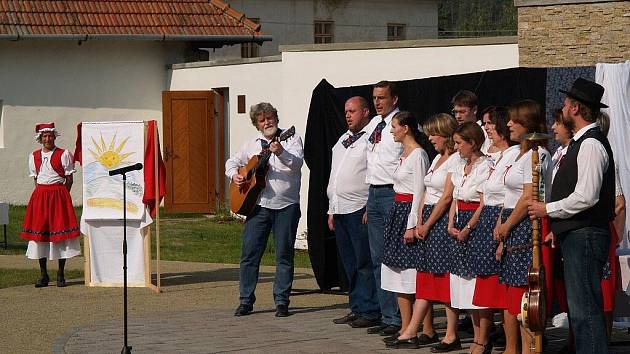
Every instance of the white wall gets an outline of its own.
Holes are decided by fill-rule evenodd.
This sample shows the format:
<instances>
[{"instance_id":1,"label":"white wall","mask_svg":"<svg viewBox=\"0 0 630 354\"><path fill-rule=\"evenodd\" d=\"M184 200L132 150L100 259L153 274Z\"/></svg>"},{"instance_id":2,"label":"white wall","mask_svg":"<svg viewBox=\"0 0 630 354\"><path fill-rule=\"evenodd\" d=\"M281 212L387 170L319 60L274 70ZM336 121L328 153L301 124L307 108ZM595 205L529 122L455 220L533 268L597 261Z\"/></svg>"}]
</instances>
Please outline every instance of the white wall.
<instances>
[{"instance_id":1,"label":"white wall","mask_svg":"<svg viewBox=\"0 0 630 354\"><path fill-rule=\"evenodd\" d=\"M156 119L161 122L162 114L161 92L167 88L166 64L183 61L183 46L177 43L88 41L79 44L74 41L0 41L0 97L3 107L0 129L2 146L0 152L0 201L18 204L26 204L33 189L33 181L28 176L27 160L28 154L39 146L33 139L36 122L54 121L61 134L57 141L59 146L74 151L77 123L83 121L134 120ZM80 173L76 173L72 194L75 204L81 204L82 179Z\"/></svg>"},{"instance_id":2,"label":"white wall","mask_svg":"<svg viewBox=\"0 0 630 354\"><path fill-rule=\"evenodd\" d=\"M256 134L246 114L236 114L236 95L247 94L247 108L260 101L268 101L278 108L282 127L295 126L299 134L304 135L312 90L324 78L337 87L371 84L381 80L404 80L518 67L518 48L516 44L492 45L435 47L323 51L309 51L283 52L281 62L217 66L172 70L171 90L193 90L217 87L229 87L230 105L229 121L230 127L230 153L234 152L246 139ZM309 173L306 165L303 169L301 197L302 217L300 221L299 232L305 231Z\"/></svg>"}]
</instances>

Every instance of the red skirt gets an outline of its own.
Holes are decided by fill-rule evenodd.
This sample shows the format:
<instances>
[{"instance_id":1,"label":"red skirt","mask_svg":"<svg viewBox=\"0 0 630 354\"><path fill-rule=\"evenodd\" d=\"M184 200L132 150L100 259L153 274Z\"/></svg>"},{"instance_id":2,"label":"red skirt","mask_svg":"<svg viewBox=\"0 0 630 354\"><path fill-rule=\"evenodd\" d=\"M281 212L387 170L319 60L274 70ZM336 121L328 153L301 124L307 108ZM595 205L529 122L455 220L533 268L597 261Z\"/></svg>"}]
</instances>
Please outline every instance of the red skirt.
<instances>
[{"instance_id":1,"label":"red skirt","mask_svg":"<svg viewBox=\"0 0 630 354\"><path fill-rule=\"evenodd\" d=\"M507 289L505 285L499 283L498 275L490 275L488 276L477 276L476 279L475 288L472 303L476 306L497 309L507 309Z\"/></svg>"},{"instance_id":2,"label":"red skirt","mask_svg":"<svg viewBox=\"0 0 630 354\"><path fill-rule=\"evenodd\" d=\"M65 186L60 184L50 185L40 185L38 184L32 194L27 207L21 234L23 239L41 242L55 242L78 237L80 233L70 195Z\"/></svg>"},{"instance_id":3,"label":"red skirt","mask_svg":"<svg viewBox=\"0 0 630 354\"><path fill-rule=\"evenodd\" d=\"M616 255L616 250L618 242L618 236L615 227L611 221L610 226L611 239L610 242L608 255L611 275L608 279L602 279L601 284L604 312L613 312L615 305L615 297L617 290L621 289L620 278L618 273L620 268L618 257Z\"/></svg>"},{"instance_id":4,"label":"red skirt","mask_svg":"<svg viewBox=\"0 0 630 354\"><path fill-rule=\"evenodd\" d=\"M506 307L509 313L515 316L519 315L521 312L521 305L523 294L528 291L528 286L523 286L519 287L515 286L503 285L507 289L505 290L506 296Z\"/></svg>"},{"instance_id":5,"label":"red skirt","mask_svg":"<svg viewBox=\"0 0 630 354\"><path fill-rule=\"evenodd\" d=\"M450 273L445 273L437 274L426 272L422 272L418 271L416 278L416 299L422 299L430 301L435 301L447 304L450 304Z\"/></svg>"}]
</instances>

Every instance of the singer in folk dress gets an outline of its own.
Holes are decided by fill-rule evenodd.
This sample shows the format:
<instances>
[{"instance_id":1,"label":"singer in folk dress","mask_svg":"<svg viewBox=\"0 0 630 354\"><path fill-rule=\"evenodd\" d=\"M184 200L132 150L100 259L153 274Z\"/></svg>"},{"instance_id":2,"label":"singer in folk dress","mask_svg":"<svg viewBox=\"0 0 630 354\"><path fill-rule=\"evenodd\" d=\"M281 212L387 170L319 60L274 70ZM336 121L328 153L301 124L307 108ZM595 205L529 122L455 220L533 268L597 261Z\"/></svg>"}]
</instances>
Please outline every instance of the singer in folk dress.
<instances>
[{"instance_id":1,"label":"singer in folk dress","mask_svg":"<svg viewBox=\"0 0 630 354\"><path fill-rule=\"evenodd\" d=\"M363 97L355 96L346 101L344 108L348 131L342 135L332 149L331 171L327 191L329 204L328 215L328 225L330 230L335 232L336 244L348 281L348 289L350 313L332 321L336 324L347 324L354 328L372 327L379 324L381 315L377 295L377 288L375 283L366 223L367 219L365 207L367 201L369 185L365 181L367 169L367 133L365 129L370 119L368 103Z\"/></svg>"},{"instance_id":2,"label":"singer in folk dress","mask_svg":"<svg viewBox=\"0 0 630 354\"><path fill-rule=\"evenodd\" d=\"M449 247L451 243L451 239L447 232L448 212L452 198L453 185L451 178L452 170L459 165L460 158L454 147L453 135L458 126L455 118L445 113L440 113L428 119L423 125L423 130L426 134L438 153L434 159L424 179L425 188L424 201L418 216L419 220L415 230L415 237L424 242L424 256L417 270L416 285L416 298L410 323L397 339L397 343L390 346L396 348L416 348L420 346L440 342L439 337L433 326L431 312L433 302L444 303L446 311L448 327L439 348L462 348L457 333L457 312L450 307L449 264ZM417 334L421 320L423 322L422 333L418 338Z\"/></svg>"},{"instance_id":3,"label":"singer in folk dress","mask_svg":"<svg viewBox=\"0 0 630 354\"><path fill-rule=\"evenodd\" d=\"M480 151L485 139L482 129L477 123L467 122L459 126L454 135L455 146L461 158L460 165L452 172L452 181L454 186L452 203L449 212L448 233L452 236L450 275L451 307L461 310L470 310L474 332L474 342L469 351L474 352L479 349L485 352L485 343L482 343L482 337L486 337L490 326L490 318L491 314L486 308L473 305L472 301L475 287L476 279L472 267L472 256L470 246L468 242L478 222L482 207L478 191L481 185L487 178L491 165L491 160Z\"/></svg>"},{"instance_id":4,"label":"singer in folk dress","mask_svg":"<svg viewBox=\"0 0 630 354\"><path fill-rule=\"evenodd\" d=\"M269 234L273 231L276 267L273 291L274 302L276 306L275 317L285 317L289 315L288 307L294 274L294 246L300 213L299 196L301 180L301 168L303 164L303 146L301 137L296 134L290 139L281 142L273 140L280 135L278 112L270 103L262 102L251 107L250 112L251 123L259 131L258 135L245 143L225 164L226 175L237 185L244 183L244 177L237 173L239 168L246 165L252 157L259 154L265 149L269 149L271 156L269 160L269 170L265 178L266 186L251 214L246 217L243 233L243 240L239 274L240 303L235 312L235 316L243 316L251 313L256 300L255 291L258 279L260 262L266 247Z\"/></svg>"},{"instance_id":5,"label":"singer in folk dress","mask_svg":"<svg viewBox=\"0 0 630 354\"><path fill-rule=\"evenodd\" d=\"M366 183L370 184L366 209L368 218L367 222L371 256L381 312L381 325L366 329L368 334L377 334L386 336L396 334L400 329L401 320L395 293L384 290L381 286L381 267L383 252L383 240L385 219L394 203L393 175L399 163L399 158L403 150L402 144L393 140L393 136L389 133L393 116L399 112L398 105L398 89L396 83L382 80L373 86L373 103L378 115L372 118L366 129L368 133L367 168Z\"/></svg>"},{"instance_id":6,"label":"singer in folk dress","mask_svg":"<svg viewBox=\"0 0 630 354\"><path fill-rule=\"evenodd\" d=\"M57 287L66 287L64 271L66 260L80 254L79 230L76 217L69 192L73 184L74 162L72 155L68 150L61 149L55 145L56 138L59 134L55 127L54 123L41 123L36 125L36 141L43 146L29 155L29 175L34 178L35 187L28 204L22 229L21 237L29 241L26 256L31 259L39 259L41 277L34 286L39 288L48 286L49 278L47 271L47 259L58 260Z\"/></svg>"},{"instance_id":7,"label":"singer in folk dress","mask_svg":"<svg viewBox=\"0 0 630 354\"><path fill-rule=\"evenodd\" d=\"M516 317L521 311L521 303L522 295L528 290L528 271L532 261L532 224L527 215L527 206L532 197L532 150L533 144L541 145L541 142L531 142L525 139L526 134L537 132L542 134L547 132L545 121L539 104L531 100L523 100L510 105L508 126L510 130L510 139L519 142L520 150L514 162L506 167L505 180L505 194L500 218L495 229L496 240L503 241L503 246L497 250L497 257L501 257L501 267L499 273L499 282L504 285L507 293L506 309L504 313L504 326L506 337L506 353L512 354L517 352L517 343L519 332L519 323ZM548 185L544 180L550 165L551 160L549 152L543 146L539 146L538 151L539 156L540 196L544 201L545 189ZM520 327L522 353L528 353L531 345L531 336L523 326Z\"/></svg>"},{"instance_id":8,"label":"singer in folk dress","mask_svg":"<svg viewBox=\"0 0 630 354\"><path fill-rule=\"evenodd\" d=\"M428 155L420 144L423 138L416 118L411 112L403 111L393 115L391 133L395 141L403 144L403 152L393 177L395 196L395 202L386 219L384 232L383 261L381 269L381 288L396 293L401 316L401 332L409 325L412 314L412 309L415 298L416 282L416 270L423 255L421 242L415 238L414 232L418 219L418 213L424 194L425 189L423 180L429 165Z\"/></svg>"},{"instance_id":9,"label":"singer in folk dress","mask_svg":"<svg viewBox=\"0 0 630 354\"><path fill-rule=\"evenodd\" d=\"M502 107L494 107L486 113L489 119L485 126L488 130L493 143L494 151L498 153L493 162L487 177L478 190L483 205L477 224L468 241L471 254L471 270L476 277L475 287L472 301L473 305L490 309L498 309L502 311L506 308L506 298L505 287L499 284L498 275L500 268L500 262L496 258L496 251L500 243L492 236L503 205L505 190L505 175L507 167L515 160L521 148L509 138L509 130L507 126L508 118L507 110ZM492 311L484 310L479 310L480 318L479 326L480 330L479 335L475 340L473 353L483 352L487 353L491 352L493 344L489 339L488 331L491 326Z\"/></svg>"}]
</instances>

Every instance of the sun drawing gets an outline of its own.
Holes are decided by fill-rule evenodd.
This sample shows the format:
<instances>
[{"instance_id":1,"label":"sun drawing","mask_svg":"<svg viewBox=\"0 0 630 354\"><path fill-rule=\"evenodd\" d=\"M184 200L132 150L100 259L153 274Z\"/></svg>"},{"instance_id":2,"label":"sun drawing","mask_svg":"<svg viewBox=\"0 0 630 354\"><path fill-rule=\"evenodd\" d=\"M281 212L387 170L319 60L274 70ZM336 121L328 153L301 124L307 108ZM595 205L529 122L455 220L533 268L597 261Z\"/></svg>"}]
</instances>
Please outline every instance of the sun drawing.
<instances>
[{"instance_id":1,"label":"sun drawing","mask_svg":"<svg viewBox=\"0 0 630 354\"><path fill-rule=\"evenodd\" d=\"M110 169L117 167L128 157L133 154L133 152L127 153L121 153L125 145L129 138L126 138L116 146L116 134L112 137L111 141L107 147L101 133L100 143L96 142L93 137L91 139L93 144L92 148L88 149L96 161L100 162L105 168Z\"/></svg>"}]
</instances>

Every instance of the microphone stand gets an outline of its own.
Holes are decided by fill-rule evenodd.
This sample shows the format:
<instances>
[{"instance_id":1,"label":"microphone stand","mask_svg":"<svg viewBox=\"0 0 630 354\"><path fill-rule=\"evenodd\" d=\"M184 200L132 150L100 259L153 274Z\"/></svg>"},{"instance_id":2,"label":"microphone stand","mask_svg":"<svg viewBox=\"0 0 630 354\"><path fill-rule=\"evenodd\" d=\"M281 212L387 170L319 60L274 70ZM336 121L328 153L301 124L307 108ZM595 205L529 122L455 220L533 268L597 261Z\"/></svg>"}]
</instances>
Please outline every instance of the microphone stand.
<instances>
[{"instance_id":1,"label":"microphone stand","mask_svg":"<svg viewBox=\"0 0 630 354\"><path fill-rule=\"evenodd\" d=\"M123 262L124 284L123 286L124 290L124 315L123 313L124 321L124 344L120 354L131 354L132 347L128 345L128 316L127 309L128 311L127 279L127 252L126 213L126 172L122 172L123 186L123 246L122 244L123 251Z\"/></svg>"}]
</instances>

